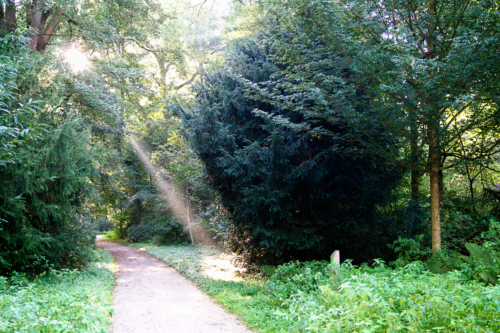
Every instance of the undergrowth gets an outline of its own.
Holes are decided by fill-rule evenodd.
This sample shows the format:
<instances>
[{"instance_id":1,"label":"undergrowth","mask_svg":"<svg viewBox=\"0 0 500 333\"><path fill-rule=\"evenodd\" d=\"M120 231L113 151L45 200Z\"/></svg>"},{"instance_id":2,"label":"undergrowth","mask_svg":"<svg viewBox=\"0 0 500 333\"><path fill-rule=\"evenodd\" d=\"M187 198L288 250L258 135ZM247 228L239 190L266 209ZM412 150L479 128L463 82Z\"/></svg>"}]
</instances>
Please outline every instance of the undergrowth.
<instances>
[{"instance_id":1,"label":"undergrowth","mask_svg":"<svg viewBox=\"0 0 500 333\"><path fill-rule=\"evenodd\" d=\"M102 250L97 252L96 262L91 263L88 267L81 271L69 270L52 271L32 281L27 279L25 275L15 274L8 278L0 276L0 332L7 333L14 332L18 333L49 332L106 332L112 312L111 294L114 282L113 265L113 257L107 252Z\"/></svg>"},{"instance_id":2,"label":"undergrowth","mask_svg":"<svg viewBox=\"0 0 500 333\"><path fill-rule=\"evenodd\" d=\"M266 280L249 277L239 281L224 281L211 279L203 274L202 259L214 252L214 248L194 248L190 246L155 246L148 244L134 244L133 247L141 248L175 268L182 274L199 285L202 289L229 310L238 314L252 328L262 332L462 332L500 332L500 286L487 286L477 281L471 281L457 270L444 274L434 274L427 271L421 262L413 262L403 268L393 269L386 266L383 261L377 260L373 267L366 266L358 268L347 262L343 264L338 275L332 275L330 265L326 262L289 263L278 267L272 276Z\"/></svg>"}]
</instances>

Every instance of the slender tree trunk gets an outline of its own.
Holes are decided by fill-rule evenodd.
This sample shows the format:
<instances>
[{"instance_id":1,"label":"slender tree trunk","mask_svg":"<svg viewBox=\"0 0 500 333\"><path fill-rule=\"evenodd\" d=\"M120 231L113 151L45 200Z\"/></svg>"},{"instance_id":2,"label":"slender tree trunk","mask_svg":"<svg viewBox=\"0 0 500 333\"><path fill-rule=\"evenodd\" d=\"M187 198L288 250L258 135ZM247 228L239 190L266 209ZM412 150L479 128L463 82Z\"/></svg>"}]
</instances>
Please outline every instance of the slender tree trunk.
<instances>
[{"instance_id":1,"label":"slender tree trunk","mask_svg":"<svg viewBox=\"0 0 500 333\"><path fill-rule=\"evenodd\" d=\"M432 240L432 251L441 251L441 237L440 214L440 199L439 178L440 162L441 162L438 143L436 125L434 125L429 131L430 138L429 143L430 185L431 203L431 222L432 232L431 236Z\"/></svg>"}]
</instances>

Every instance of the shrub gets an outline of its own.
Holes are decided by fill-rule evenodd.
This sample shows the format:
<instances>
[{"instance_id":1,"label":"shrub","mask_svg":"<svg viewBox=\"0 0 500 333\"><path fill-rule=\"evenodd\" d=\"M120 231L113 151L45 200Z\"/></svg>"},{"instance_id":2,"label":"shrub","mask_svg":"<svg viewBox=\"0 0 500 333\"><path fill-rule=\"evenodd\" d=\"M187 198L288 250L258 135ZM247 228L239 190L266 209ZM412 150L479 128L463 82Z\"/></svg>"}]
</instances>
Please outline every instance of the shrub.
<instances>
[{"instance_id":1,"label":"shrub","mask_svg":"<svg viewBox=\"0 0 500 333\"><path fill-rule=\"evenodd\" d=\"M124 235L122 235L119 229L113 229L115 230L108 231L104 237L103 236L103 240L120 240L124 238Z\"/></svg>"},{"instance_id":2,"label":"shrub","mask_svg":"<svg viewBox=\"0 0 500 333\"><path fill-rule=\"evenodd\" d=\"M113 229L113 226L111 222L106 218L101 218L97 220L96 225L96 229L101 232L108 231Z\"/></svg>"},{"instance_id":3,"label":"shrub","mask_svg":"<svg viewBox=\"0 0 500 333\"><path fill-rule=\"evenodd\" d=\"M415 239L399 237L392 245L387 246L397 253L398 257L395 263L398 266L404 267L411 262L416 261L426 261L432 254L432 250L424 245L423 242L424 235L419 235L414 238Z\"/></svg>"},{"instance_id":4,"label":"shrub","mask_svg":"<svg viewBox=\"0 0 500 333\"><path fill-rule=\"evenodd\" d=\"M188 238L187 233L182 222L178 219L169 219L171 218L160 221L149 221L139 224L130 226L127 231L127 240L134 243L139 242L148 242L150 241L157 245L176 244L185 242Z\"/></svg>"},{"instance_id":5,"label":"shrub","mask_svg":"<svg viewBox=\"0 0 500 333\"><path fill-rule=\"evenodd\" d=\"M140 223L142 224L135 225L131 225L128 232L127 236L127 240L134 243L141 242L145 242L150 241L153 237L155 233L156 227L154 223Z\"/></svg>"},{"instance_id":6,"label":"shrub","mask_svg":"<svg viewBox=\"0 0 500 333\"><path fill-rule=\"evenodd\" d=\"M153 241L153 243L158 245L177 244L183 243L187 241L188 237L183 225L181 221L177 219L172 219L159 224L155 230Z\"/></svg>"}]
</instances>

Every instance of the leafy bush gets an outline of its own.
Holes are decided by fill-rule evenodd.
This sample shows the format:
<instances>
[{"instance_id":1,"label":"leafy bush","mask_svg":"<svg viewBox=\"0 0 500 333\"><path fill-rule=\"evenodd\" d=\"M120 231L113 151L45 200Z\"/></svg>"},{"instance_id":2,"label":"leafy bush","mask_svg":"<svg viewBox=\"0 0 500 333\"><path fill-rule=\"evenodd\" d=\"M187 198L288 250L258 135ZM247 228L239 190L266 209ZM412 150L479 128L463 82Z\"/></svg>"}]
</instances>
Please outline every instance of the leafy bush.
<instances>
[{"instance_id":1,"label":"leafy bush","mask_svg":"<svg viewBox=\"0 0 500 333\"><path fill-rule=\"evenodd\" d=\"M308 293L318 291L320 286L324 284L328 284L332 277L332 267L324 262L316 261L311 261L309 262L292 262L279 266L276 271L267 281L266 285L269 291L280 304L288 299L298 291Z\"/></svg>"},{"instance_id":2,"label":"leafy bush","mask_svg":"<svg viewBox=\"0 0 500 333\"><path fill-rule=\"evenodd\" d=\"M479 237L481 233L487 231L494 218L494 217L487 213L481 214L472 211L469 206L471 203L464 202L457 199L458 200L446 200L443 204L446 208L441 209L441 214L443 219L442 224L442 242L444 247L452 251L464 253L466 252L465 244L468 243L474 242L475 238Z\"/></svg>"},{"instance_id":3,"label":"leafy bush","mask_svg":"<svg viewBox=\"0 0 500 333\"><path fill-rule=\"evenodd\" d=\"M483 242L483 246L473 243L467 243L464 245L468 252L469 256L464 255L458 252L445 248L439 253L433 253L429 247L425 247L422 241L423 235L419 236L414 239L400 238L391 245L388 246L398 253L398 259L394 264L398 267L403 267L412 262L418 261L425 262L426 269L436 274L443 274L455 270L462 272L468 279L475 279L483 282L487 284L496 285L500 274L500 248L498 245L498 235L500 228L500 223L492 219L489 230L482 233L480 240Z\"/></svg>"},{"instance_id":4,"label":"leafy bush","mask_svg":"<svg viewBox=\"0 0 500 333\"><path fill-rule=\"evenodd\" d=\"M123 239L123 235L121 233L119 229L113 229L115 230L108 231L103 238L103 240L119 240Z\"/></svg>"},{"instance_id":5,"label":"leafy bush","mask_svg":"<svg viewBox=\"0 0 500 333\"><path fill-rule=\"evenodd\" d=\"M355 269L343 265L342 269L345 276L340 287L335 288L324 280L317 280L323 284L313 288L301 289L295 288L294 277L281 281L281 287L274 293L294 291L287 299L283 300L277 315L284 319L288 326L293 326L293 332L305 330L316 332L322 331L335 332L381 332L394 331L417 332L435 331L448 332L494 332L500 330L500 323L497 319L500 309L500 296L498 287L486 287L474 282L465 283L462 273L455 271L442 275L436 275L426 271L422 263L416 262L405 267L392 270L387 268L373 269Z\"/></svg>"},{"instance_id":6,"label":"leafy bush","mask_svg":"<svg viewBox=\"0 0 500 333\"><path fill-rule=\"evenodd\" d=\"M434 274L428 271L423 263L415 262L392 270L380 260L376 260L374 265L357 268L347 261L341 265L340 274L332 275L330 263L324 262L292 262L278 267L275 273L265 282L248 276L238 281L228 281L214 280L203 274L202 265L207 249L188 246L157 246L138 243L138 247L145 247L147 252L163 260L193 281L230 311L239 313L249 326L261 332L442 332L476 332L487 333L500 331L500 286L488 286L468 278L461 272L457 270L442 274Z\"/></svg>"},{"instance_id":7,"label":"leafy bush","mask_svg":"<svg viewBox=\"0 0 500 333\"><path fill-rule=\"evenodd\" d=\"M460 257L467 265L462 265L462 272L470 277L481 281L491 285L496 285L498 282L498 278L500 275L500 252L495 251L491 248L482 247L476 244L469 244L471 243L465 245L470 253L470 257L462 256Z\"/></svg>"},{"instance_id":8,"label":"leafy bush","mask_svg":"<svg viewBox=\"0 0 500 333\"><path fill-rule=\"evenodd\" d=\"M128 229L127 234L127 240L134 243L141 242L148 242L150 241L157 245L178 244L187 241L187 234L184 229L184 226L180 220L174 218L170 219L165 219L162 221L155 221L157 222L150 221L135 225L131 225Z\"/></svg>"},{"instance_id":9,"label":"leafy bush","mask_svg":"<svg viewBox=\"0 0 500 333\"><path fill-rule=\"evenodd\" d=\"M101 232L106 231L112 230L113 228L111 221L110 221L106 218L101 218L97 220L96 225L96 229Z\"/></svg>"},{"instance_id":10,"label":"leafy bush","mask_svg":"<svg viewBox=\"0 0 500 333\"><path fill-rule=\"evenodd\" d=\"M148 241L152 239L154 235L156 227L154 223L140 223L142 224L134 225L130 226L128 232L127 236L127 240L134 243L140 242L144 242Z\"/></svg>"},{"instance_id":11,"label":"leafy bush","mask_svg":"<svg viewBox=\"0 0 500 333\"><path fill-rule=\"evenodd\" d=\"M112 313L112 302L111 297L114 278L112 264L113 258L108 252L99 251L96 262L91 264L82 271L64 269L60 271L53 271L33 281L28 280L25 274L14 273L8 278L0 276L0 332L11 333L54 332L90 332L107 332L109 317Z\"/></svg>"},{"instance_id":12,"label":"leafy bush","mask_svg":"<svg viewBox=\"0 0 500 333\"><path fill-rule=\"evenodd\" d=\"M275 273L276 273L277 268L276 266L268 265L263 265L265 266L261 266L260 269L261 273L268 277L270 277Z\"/></svg>"},{"instance_id":13,"label":"leafy bush","mask_svg":"<svg viewBox=\"0 0 500 333\"><path fill-rule=\"evenodd\" d=\"M392 245L388 245L388 247L395 251L399 257L395 263L398 266L404 267L411 262L416 261L426 261L432 254L432 250L428 247L424 247L423 241L424 235L418 235L413 239L409 238L405 238L399 237Z\"/></svg>"},{"instance_id":14,"label":"leafy bush","mask_svg":"<svg viewBox=\"0 0 500 333\"><path fill-rule=\"evenodd\" d=\"M88 262L94 259L95 236L92 227L81 220L82 219L75 218L69 225L62 229L58 237L63 245L59 260L61 263L61 267L83 268Z\"/></svg>"}]
</instances>

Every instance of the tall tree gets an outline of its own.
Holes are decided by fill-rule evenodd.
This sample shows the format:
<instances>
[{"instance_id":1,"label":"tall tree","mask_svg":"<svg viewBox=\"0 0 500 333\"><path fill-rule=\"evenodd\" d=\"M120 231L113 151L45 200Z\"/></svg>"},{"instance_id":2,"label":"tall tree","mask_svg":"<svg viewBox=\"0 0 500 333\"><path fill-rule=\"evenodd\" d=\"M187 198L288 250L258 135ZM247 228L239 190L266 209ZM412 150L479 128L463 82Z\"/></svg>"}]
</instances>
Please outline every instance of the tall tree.
<instances>
[{"instance_id":1,"label":"tall tree","mask_svg":"<svg viewBox=\"0 0 500 333\"><path fill-rule=\"evenodd\" d=\"M428 173L430 180L432 232L432 249L441 250L440 198L443 170L451 168L461 159L482 160L492 155L499 145L498 130L500 123L499 93L500 71L498 52L500 45L500 33L498 4L494 1L409 0L399 1L325 1L309 2L295 0L286 2L266 1L266 8L274 14L282 28L275 34L274 45L278 51L277 60L289 66L283 73L281 83L272 87L263 84L260 89L255 89L256 94L281 107L298 111L309 117L323 119L352 129L344 139L357 141L377 154L413 170L415 187L418 182L417 174ZM390 147L379 144L375 132L369 130L369 124L379 124L401 140ZM445 159L452 151L460 149L460 139L465 136L474 137L475 144L454 159ZM300 96L313 93L318 103L312 107L302 102ZM362 87L365 94L363 99L352 88L353 82ZM330 68L337 68L337 72L324 73L320 64L328 63ZM353 74L347 79L343 74L346 68ZM371 110L362 114L357 111L359 107ZM320 44L312 48L299 47L316 43Z\"/></svg>"},{"instance_id":2,"label":"tall tree","mask_svg":"<svg viewBox=\"0 0 500 333\"><path fill-rule=\"evenodd\" d=\"M347 255L358 260L365 260L375 255L380 256L391 236L388 226L380 219L375 218L377 207L381 207L390 196L390 190L398 183L399 169L381 158L369 154L360 144L344 142L324 135L300 133L262 118L251 112L256 108L273 113L279 119L289 118L297 122L310 122L304 116L294 111L275 108L271 103L253 100L245 95L245 82L254 84L270 79L270 86L281 69L271 61L273 50L265 41L265 36L261 36L260 43L249 40L233 42L226 54L226 66L208 72L197 86L194 113L185 112L193 147L205 165L209 178L220 193L226 208L231 214L232 236L230 240L233 250L245 256L248 264L257 261L270 263L282 260L323 258L335 249L341 249ZM322 121L320 125L333 132L345 132L344 128ZM381 127L378 140L391 144ZM302 96L311 107L317 103L312 96ZM386 236L386 242L380 240Z\"/></svg>"}]
</instances>

